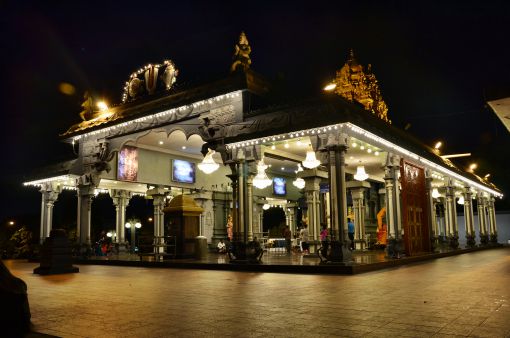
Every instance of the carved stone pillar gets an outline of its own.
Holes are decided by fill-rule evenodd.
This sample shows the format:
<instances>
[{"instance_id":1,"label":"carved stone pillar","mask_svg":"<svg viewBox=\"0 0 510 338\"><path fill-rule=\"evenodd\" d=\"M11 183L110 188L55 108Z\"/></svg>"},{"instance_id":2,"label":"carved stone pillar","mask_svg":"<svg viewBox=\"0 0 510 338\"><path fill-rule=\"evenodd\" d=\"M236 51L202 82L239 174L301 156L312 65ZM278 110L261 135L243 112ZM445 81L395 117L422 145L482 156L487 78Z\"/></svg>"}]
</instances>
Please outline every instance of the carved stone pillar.
<instances>
[{"instance_id":1,"label":"carved stone pillar","mask_svg":"<svg viewBox=\"0 0 510 338\"><path fill-rule=\"evenodd\" d=\"M365 218L365 193L370 187L370 183L363 181L350 181L345 184L350 190L353 202L354 222L355 231L354 236L355 248L359 250L363 250L367 248L366 238L365 231L366 233Z\"/></svg>"},{"instance_id":2,"label":"carved stone pillar","mask_svg":"<svg viewBox=\"0 0 510 338\"><path fill-rule=\"evenodd\" d=\"M245 243L247 242L246 219L246 210L245 206L246 196L246 165L243 157L239 159L238 170L238 224L237 235L235 232L233 236L241 240L241 237Z\"/></svg>"},{"instance_id":3,"label":"carved stone pillar","mask_svg":"<svg viewBox=\"0 0 510 338\"><path fill-rule=\"evenodd\" d=\"M465 221L466 241L467 247L474 247L476 244L475 234L474 227L474 221L472 201L472 194L470 188L466 187L463 192L464 202L464 217Z\"/></svg>"},{"instance_id":4,"label":"carved stone pillar","mask_svg":"<svg viewBox=\"0 0 510 338\"><path fill-rule=\"evenodd\" d=\"M328 262L345 264L351 260L351 253L349 249L350 243L347 236L347 194L345 178L345 154L348 148L348 136L340 131L336 132L332 132L327 135L327 140L323 151L327 152L328 175L330 190L330 212L332 232L332 239L329 247L329 251L326 256Z\"/></svg>"},{"instance_id":5,"label":"carved stone pillar","mask_svg":"<svg viewBox=\"0 0 510 338\"><path fill-rule=\"evenodd\" d=\"M438 245L438 238L436 213L435 208L434 199L432 196L432 189L433 191L432 182L433 178L431 176L430 170L426 170L426 186L427 202L429 211L428 224L432 252Z\"/></svg>"},{"instance_id":6,"label":"carved stone pillar","mask_svg":"<svg viewBox=\"0 0 510 338\"><path fill-rule=\"evenodd\" d=\"M40 190L41 194L41 211L40 234L40 244L42 244L47 237L49 237L50 233L52 229L53 211L54 203L57 201L61 188L50 182L42 185Z\"/></svg>"},{"instance_id":7,"label":"carved stone pillar","mask_svg":"<svg viewBox=\"0 0 510 338\"><path fill-rule=\"evenodd\" d=\"M387 253L389 257L399 258L403 250L401 231L401 216L400 195L398 178L399 166L399 157L395 155L388 153L385 166L385 174L386 204L386 216L388 224L388 238Z\"/></svg>"},{"instance_id":8,"label":"carved stone pillar","mask_svg":"<svg viewBox=\"0 0 510 338\"><path fill-rule=\"evenodd\" d=\"M445 220L447 225L448 233L447 235L449 240L449 246L453 249L457 249L459 245L458 240L458 228L456 208L455 201L455 192L451 182L449 182L445 187L445 211L446 215Z\"/></svg>"},{"instance_id":9,"label":"carved stone pillar","mask_svg":"<svg viewBox=\"0 0 510 338\"><path fill-rule=\"evenodd\" d=\"M164 236L164 214L163 210L165 206L165 191L163 186L158 186L148 190L146 193L147 196L151 196L153 199L153 216L154 234L155 240L153 244L164 245L164 240L161 238L157 238ZM161 253L165 252L164 247L155 247L155 252Z\"/></svg>"},{"instance_id":10,"label":"carved stone pillar","mask_svg":"<svg viewBox=\"0 0 510 338\"><path fill-rule=\"evenodd\" d=\"M497 236L498 238L497 231L496 218L494 202L496 201L492 195L488 197L487 204L487 209L489 225L490 244L497 244Z\"/></svg>"},{"instance_id":11,"label":"carved stone pillar","mask_svg":"<svg viewBox=\"0 0 510 338\"><path fill-rule=\"evenodd\" d=\"M220 239L225 239L227 236L227 218L230 213L230 207L231 197L232 193L228 191L228 187L224 187L225 191L217 191L213 192L213 212L214 216L213 235L213 245L216 246Z\"/></svg>"},{"instance_id":12,"label":"carved stone pillar","mask_svg":"<svg viewBox=\"0 0 510 338\"><path fill-rule=\"evenodd\" d=\"M129 203L129 200L131 196L130 192L123 190L119 190L113 189L109 191L116 209L116 243L121 244L125 244L125 237L126 209Z\"/></svg>"},{"instance_id":13,"label":"carved stone pillar","mask_svg":"<svg viewBox=\"0 0 510 338\"><path fill-rule=\"evenodd\" d=\"M79 227L80 231L78 235L79 235L79 243L89 246L91 245L91 208L92 200L94 193L95 186L91 185L78 185L78 189L79 199L78 197L79 206L78 204L80 218L79 219Z\"/></svg>"},{"instance_id":14,"label":"carved stone pillar","mask_svg":"<svg viewBox=\"0 0 510 338\"><path fill-rule=\"evenodd\" d=\"M319 198L320 184L321 180L327 178L327 173L321 170L317 169L306 169L302 172L300 172L300 177L305 180L305 189L304 187L306 201L307 205L308 227L309 232L315 243L319 240L320 215L319 202Z\"/></svg>"},{"instance_id":15,"label":"carved stone pillar","mask_svg":"<svg viewBox=\"0 0 510 338\"><path fill-rule=\"evenodd\" d=\"M479 192L477 198L478 209L479 231L480 241L480 245L487 245L489 240L487 230L486 207L486 199L483 192Z\"/></svg>"},{"instance_id":16,"label":"carved stone pillar","mask_svg":"<svg viewBox=\"0 0 510 338\"><path fill-rule=\"evenodd\" d=\"M246 210L247 232L247 240L252 242L253 238L253 219L254 215L253 211L254 207L253 198L253 179L256 172L255 165L255 161L248 161L247 165L246 188Z\"/></svg>"}]
</instances>

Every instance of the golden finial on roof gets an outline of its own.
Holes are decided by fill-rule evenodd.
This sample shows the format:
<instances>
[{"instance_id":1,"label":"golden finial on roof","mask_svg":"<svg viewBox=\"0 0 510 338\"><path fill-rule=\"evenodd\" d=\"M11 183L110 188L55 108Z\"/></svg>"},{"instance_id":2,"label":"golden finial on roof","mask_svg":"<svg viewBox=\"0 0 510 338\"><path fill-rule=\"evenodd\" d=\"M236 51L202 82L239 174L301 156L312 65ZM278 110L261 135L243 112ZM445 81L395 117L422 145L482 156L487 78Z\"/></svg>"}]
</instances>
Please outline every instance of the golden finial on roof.
<instances>
[{"instance_id":1,"label":"golden finial on roof","mask_svg":"<svg viewBox=\"0 0 510 338\"><path fill-rule=\"evenodd\" d=\"M86 92L85 90L84 96L84 100L81 106L83 109L80 113L80 117L81 117L83 121L89 120L92 118L93 114L93 102L92 97L87 90Z\"/></svg>"},{"instance_id":2,"label":"golden finial on roof","mask_svg":"<svg viewBox=\"0 0 510 338\"><path fill-rule=\"evenodd\" d=\"M235 52L233 58L233 62L231 68L231 72L241 69L245 71L250 68L251 62L250 56L251 50L248 40L244 31L240 33L239 41L235 47Z\"/></svg>"},{"instance_id":3,"label":"golden finial on roof","mask_svg":"<svg viewBox=\"0 0 510 338\"><path fill-rule=\"evenodd\" d=\"M348 59L341 69L337 71L334 83L337 87L334 87L335 92L339 95L350 101L355 101L361 103L366 110L370 111L386 122L391 123L387 116L388 108L382 97L378 82L372 71L372 67L370 63L365 72L362 66L358 63L354 56L354 51L350 48Z\"/></svg>"}]
</instances>

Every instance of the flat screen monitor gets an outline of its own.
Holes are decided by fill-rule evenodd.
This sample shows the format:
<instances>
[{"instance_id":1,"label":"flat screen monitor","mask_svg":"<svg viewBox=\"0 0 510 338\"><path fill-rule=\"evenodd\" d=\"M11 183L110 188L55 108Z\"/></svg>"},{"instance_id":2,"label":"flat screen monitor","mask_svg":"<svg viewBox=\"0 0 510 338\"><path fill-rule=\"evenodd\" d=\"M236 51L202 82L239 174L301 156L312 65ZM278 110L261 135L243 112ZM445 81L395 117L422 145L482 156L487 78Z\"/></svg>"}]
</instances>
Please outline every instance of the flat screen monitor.
<instances>
[{"instance_id":1,"label":"flat screen monitor","mask_svg":"<svg viewBox=\"0 0 510 338\"><path fill-rule=\"evenodd\" d=\"M196 172L195 167L195 163L183 160L173 159L172 162L172 181L180 183L195 183L195 174Z\"/></svg>"},{"instance_id":2,"label":"flat screen monitor","mask_svg":"<svg viewBox=\"0 0 510 338\"><path fill-rule=\"evenodd\" d=\"M284 178L276 177L274 178L273 179L273 191L274 195L278 195L281 196L286 195L286 181Z\"/></svg>"}]
</instances>

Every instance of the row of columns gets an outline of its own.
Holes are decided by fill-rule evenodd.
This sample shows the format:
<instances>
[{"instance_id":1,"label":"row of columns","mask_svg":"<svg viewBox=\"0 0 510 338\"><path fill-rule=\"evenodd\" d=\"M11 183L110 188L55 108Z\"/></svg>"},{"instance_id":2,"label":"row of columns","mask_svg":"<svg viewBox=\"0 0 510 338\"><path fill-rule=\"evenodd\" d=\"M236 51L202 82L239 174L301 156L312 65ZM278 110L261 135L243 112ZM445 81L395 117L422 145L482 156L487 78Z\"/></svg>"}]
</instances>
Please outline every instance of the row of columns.
<instances>
[{"instance_id":1,"label":"row of columns","mask_svg":"<svg viewBox=\"0 0 510 338\"><path fill-rule=\"evenodd\" d=\"M494 205L494 196L487 197L484 193L479 192L476 197L477 203L480 244L484 245L491 241L497 243L497 229ZM445 213L444 222L445 236L448 240L451 247L458 248L458 234L459 234L455 200L455 189L449 181L445 187L445 195L444 200L442 197ZM472 248L476 243L476 236L474 224L473 195L469 187L464 187L461 193L464 200L464 213L466 240L467 246ZM431 209L432 211L431 223L432 237L436 243L442 234L435 213L437 203L433 200Z\"/></svg>"}]
</instances>

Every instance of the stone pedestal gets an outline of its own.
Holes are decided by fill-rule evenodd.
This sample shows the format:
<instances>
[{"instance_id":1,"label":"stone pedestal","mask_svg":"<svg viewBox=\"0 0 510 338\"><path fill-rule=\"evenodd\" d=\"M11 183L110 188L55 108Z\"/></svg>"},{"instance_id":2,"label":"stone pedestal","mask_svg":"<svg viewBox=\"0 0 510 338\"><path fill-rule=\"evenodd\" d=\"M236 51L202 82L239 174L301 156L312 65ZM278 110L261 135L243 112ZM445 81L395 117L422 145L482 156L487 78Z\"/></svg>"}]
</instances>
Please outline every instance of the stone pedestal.
<instances>
[{"instance_id":1,"label":"stone pedestal","mask_svg":"<svg viewBox=\"0 0 510 338\"><path fill-rule=\"evenodd\" d=\"M71 248L68 241L65 230L59 229L51 230L50 236L43 244L40 256L40 266L34 269L34 274L48 275L53 274L74 273L79 272L79 268L72 266L72 257Z\"/></svg>"}]
</instances>

